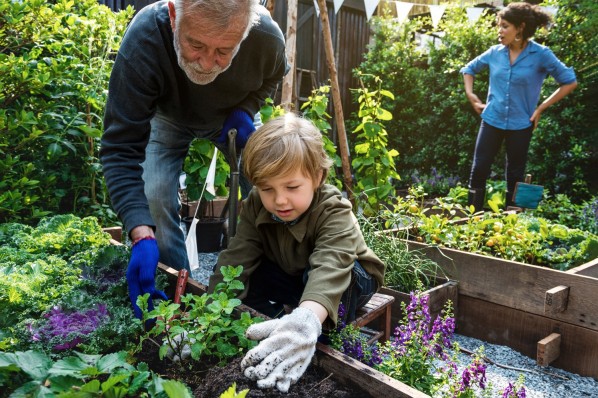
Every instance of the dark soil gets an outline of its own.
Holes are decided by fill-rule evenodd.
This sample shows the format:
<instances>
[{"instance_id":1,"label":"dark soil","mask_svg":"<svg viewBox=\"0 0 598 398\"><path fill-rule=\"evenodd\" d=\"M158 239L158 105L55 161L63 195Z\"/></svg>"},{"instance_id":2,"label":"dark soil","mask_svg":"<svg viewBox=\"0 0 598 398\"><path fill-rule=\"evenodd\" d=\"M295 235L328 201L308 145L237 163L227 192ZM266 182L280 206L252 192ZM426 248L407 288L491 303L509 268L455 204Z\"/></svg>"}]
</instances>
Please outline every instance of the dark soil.
<instances>
[{"instance_id":1,"label":"dark soil","mask_svg":"<svg viewBox=\"0 0 598 398\"><path fill-rule=\"evenodd\" d=\"M137 354L137 359L148 364L150 369L164 378L179 380L191 388L196 398L217 398L235 382L237 393L245 389L250 390L246 397L251 398L363 398L370 395L354 387L342 385L334 379L333 375L328 374L318 367L311 365L297 383L291 386L288 393L281 393L275 388L262 390L257 387L256 382L245 377L241 370L240 363L243 358L236 358L223 367L219 367L214 363L207 361L187 361L184 367L178 363L174 363L168 359L160 360L158 354L158 346L150 342L145 342L143 350Z\"/></svg>"}]
</instances>

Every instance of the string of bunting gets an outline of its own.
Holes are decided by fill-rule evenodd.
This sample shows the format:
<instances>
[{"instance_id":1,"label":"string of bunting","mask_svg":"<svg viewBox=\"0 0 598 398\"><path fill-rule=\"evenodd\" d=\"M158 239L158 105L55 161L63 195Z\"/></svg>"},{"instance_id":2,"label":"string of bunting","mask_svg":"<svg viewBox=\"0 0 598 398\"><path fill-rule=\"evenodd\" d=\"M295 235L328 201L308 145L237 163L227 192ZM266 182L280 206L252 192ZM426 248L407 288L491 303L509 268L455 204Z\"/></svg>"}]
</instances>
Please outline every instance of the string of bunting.
<instances>
[{"instance_id":1,"label":"string of bunting","mask_svg":"<svg viewBox=\"0 0 598 398\"><path fill-rule=\"evenodd\" d=\"M400 1L391 1L388 3L394 3L397 15L396 19L400 24L404 23L407 19L411 10L414 5L425 6L429 8L433 26L436 28L447 8L447 4L437 5L433 5ZM484 7L467 7L466 10L469 21L473 23L479 19L485 9ZM369 20L373 14L380 1L381 0L363 0L367 20ZM558 8L553 6L543 6L542 8L554 17L556 15ZM489 0L484 3L496 7L503 7L503 0ZM345 0L333 0L335 14L337 14ZM316 0L313 0L317 16L319 17L319 8Z\"/></svg>"}]
</instances>

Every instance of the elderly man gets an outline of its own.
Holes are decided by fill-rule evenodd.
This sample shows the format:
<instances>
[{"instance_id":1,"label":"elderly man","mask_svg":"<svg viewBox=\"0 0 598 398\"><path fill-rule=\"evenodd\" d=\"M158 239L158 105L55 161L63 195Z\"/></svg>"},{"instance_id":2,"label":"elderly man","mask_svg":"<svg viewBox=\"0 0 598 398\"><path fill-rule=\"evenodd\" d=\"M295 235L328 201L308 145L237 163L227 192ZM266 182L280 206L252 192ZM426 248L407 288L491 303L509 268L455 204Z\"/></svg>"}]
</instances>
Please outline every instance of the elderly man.
<instances>
[{"instance_id":1,"label":"elderly man","mask_svg":"<svg viewBox=\"0 0 598 398\"><path fill-rule=\"evenodd\" d=\"M130 297L137 317L142 315L135 303L138 296L149 292L152 299L166 296L155 288L155 275L158 260L176 269L189 268L184 235L180 228L178 179L191 142L196 138L210 139L225 150L227 130L237 128L237 146L242 148L254 129L254 118L266 98L271 96L287 70L284 36L265 8L259 5L257 0L178 0L157 2L142 9L130 23L116 58L110 81L105 117L105 131L101 141L100 159L112 203L133 243L131 258L127 270Z\"/></svg>"}]
</instances>

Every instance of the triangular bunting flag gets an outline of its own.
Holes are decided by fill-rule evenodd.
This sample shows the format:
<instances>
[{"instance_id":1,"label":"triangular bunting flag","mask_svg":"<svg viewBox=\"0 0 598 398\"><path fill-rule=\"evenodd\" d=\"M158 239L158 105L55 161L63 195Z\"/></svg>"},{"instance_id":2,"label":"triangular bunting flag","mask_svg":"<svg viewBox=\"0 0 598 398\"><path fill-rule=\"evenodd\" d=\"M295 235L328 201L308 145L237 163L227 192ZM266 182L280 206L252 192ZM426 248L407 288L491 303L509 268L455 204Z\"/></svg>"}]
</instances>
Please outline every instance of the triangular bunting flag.
<instances>
[{"instance_id":1,"label":"triangular bunting flag","mask_svg":"<svg viewBox=\"0 0 598 398\"><path fill-rule=\"evenodd\" d=\"M369 20L373 14L380 0L364 0L365 9L367 20Z\"/></svg>"},{"instance_id":2,"label":"triangular bunting flag","mask_svg":"<svg viewBox=\"0 0 598 398\"><path fill-rule=\"evenodd\" d=\"M444 13L446 9L446 5L429 5L433 27L437 28L438 24Z\"/></svg>"},{"instance_id":3,"label":"triangular bunting flag","mask_svg":"<svg viewBox=\"0 0 598 398\"><path fill-rule=\"evenodd\" d=\"M334 0L334 8L335 14L337 14L341 7L344 1L345 0Z\"/></svg>"},{"instance_id":4,"label":"triangular bunting flag","mask_svg":"<svg viewBox=\"0 0 598 398\"><path fill-rule=\"evenodd\" d=\"M470 22L476 22L481 16L484 10L484 8L480 7L470 7L466 9L467 15Z\"/></svg>"},{"instance_id":5,"label":"triangular bunting flag","mask_svg":"<svg viewBox=\"0 0 598 398\"><path fill-rule=\"evenodd\" d=\"M406 2L396 1L395 4L397 12L397 17L399 24L401 24L407 20L409 13L411 9L414 4Z\"/></svg>"},{"instance_id":6,"label":"triangular bunting flag","mask_svg":"<svg viewBox=\"0 0 598 398\"><path fill-rule=\"evenodd\" d=\"M554 6L541 6L542 9L548 13L553 17L555 17L557 13L558 9L558 7Z\"/></svg>"}]
</instances>

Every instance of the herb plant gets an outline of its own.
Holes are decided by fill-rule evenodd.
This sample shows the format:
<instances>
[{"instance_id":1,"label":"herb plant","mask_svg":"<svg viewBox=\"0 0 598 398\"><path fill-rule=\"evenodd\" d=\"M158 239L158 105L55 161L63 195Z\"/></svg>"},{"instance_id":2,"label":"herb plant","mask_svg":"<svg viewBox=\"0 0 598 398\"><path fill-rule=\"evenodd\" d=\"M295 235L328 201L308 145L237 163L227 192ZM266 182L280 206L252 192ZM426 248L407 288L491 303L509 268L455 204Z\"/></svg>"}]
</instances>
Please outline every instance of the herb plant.
<instances>
[{"instance_id":1,"label":"herb plant","mask_svg":"<svg viewBox=\"0 0 598 398\"><path fill-rule=\"evenodd\" d=\"M366 217L359 215L358 220L366 243L386 265L384 285L393 289L403 292L407 292L415 290L422 287L428 288L434 286L438 278L443 278L443 272L437 263L427 258L414 250L408 251L406 243L392 233L384 232L384 221Z\"/></svg>"},{"instance_id":2,"label":"herb plant","mask_svg":"<svg viewBox=\"0 0 598 398\"><path fill-rule=\"evenodd\" d=\"M224 278L223 282L218 284L212 294L205 293L200 296L189 294L182 297L180 305L169 301L163 301L153 310L148 312L148 295L140 296L137 303L142 310L144 323L155 320L155 326L149 330L142 336L137 349L141 350L143 342L149 339L160 346L159 355L161 360L167 355L173 358L178 357L183 363L186 358L185 351L190 349L190 357L195 360L203 358L214 358L221 364L227 363L229 358L235 357L257 344L245 337L245 330L259 319L251 317L247 312L241 313L239 317L234 316L233 312L242 302L235 297L235 291L244 289L243 283L236 279L241 275L242 266L233 267L228 266L221 269ZM182 312L181 305L185 308Z\"/></svg>"}]
</instances>

